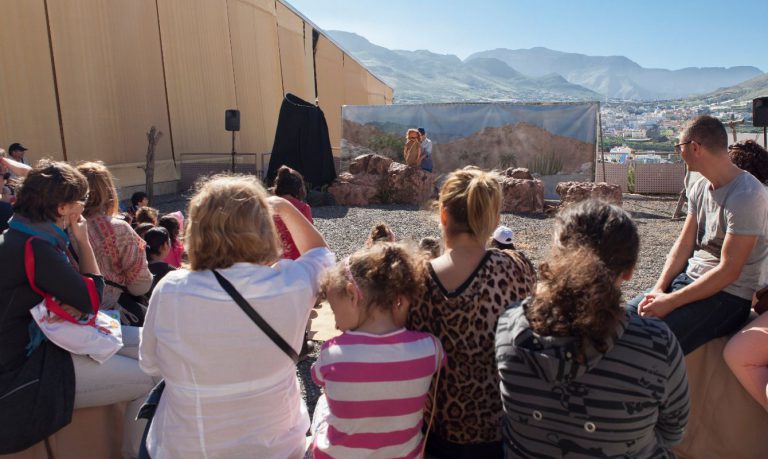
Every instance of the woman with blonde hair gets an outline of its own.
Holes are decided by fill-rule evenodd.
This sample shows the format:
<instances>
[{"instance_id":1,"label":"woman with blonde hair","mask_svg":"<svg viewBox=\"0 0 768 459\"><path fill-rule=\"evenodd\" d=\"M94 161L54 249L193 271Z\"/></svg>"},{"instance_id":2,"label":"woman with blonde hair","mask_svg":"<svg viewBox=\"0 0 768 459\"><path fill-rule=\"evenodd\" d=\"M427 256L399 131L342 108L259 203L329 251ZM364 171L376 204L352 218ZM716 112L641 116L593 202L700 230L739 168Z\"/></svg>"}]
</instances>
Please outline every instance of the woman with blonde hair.
<instances>
[{"instance_id":1,"label":"woman with blonde hair","mask_svg":"<svg viewBox=\"0 0 768 459\"><path fill-rule=\"evenodd\" d=\"M530 294L535 282L535 272L529 261L520 254L486 247L487 242L499 222L502 197L500 182L494 174L476 169L465 169L452 172L442 186L439 197L439 210L445 250L442 255L430 261L425 281L426 293L411 309L410 328L431 333L440 339L447 355L447 363L444 376L440 378L436 399L426 411L435 411L433 430L428 433L427 452L437 458L491 458L502 457L501 422L503 414L499 389L499 378L496 372L493 345L497 321L507 305L523 299Z\"/></svg>"},{"instance_id":2,"label":"woman with blonde hair","mask_svg":"<svg viewBox=\"0 0 768 459\"><path fill-rule=\"evenodd\" d=\"M423 158L421 147L421 135L418 130L414 128L409 128L406 134L403 156L405 162L408 166L415 167L419 167Z\"/></svg>"},{"instance_id":3,"label":"woman with blonde hair","mask_svg":"<svg viewBox=\"0 0 768 459\"><path fill-rule=\"evenodd\" d=\"M139 325L143 322L142 311L137 309L136 303L128 300L133 296L145 295L152 287L152 275L148 267L145 251L146 244L136 233L126 221L117 217L119 209L117 192L114 185L112 175L102 162L86 162L78 165L77 170L85 176L88 182L89 192L83 215L88 220L88 235L106 284L100 307L105 310L118 309L123 317L123 323Z\"/></svg>"},{"instance_id":4,"label":"woman with blonde hair","mask_svg":"<svg viewBox=\"0 0 768 459\"><path fill-rule=\"evenodd\" d=\"M222 175L201 183L189 204L185 244L191 268L169 272L155 288L151 297L140 348L140 365L147 373L165 378L166 386L148 434L147 445L151 457L174 458L228 457L302 458L305 452L309 417L302 399L294 363L274 339L269 337L253 322L226 288L229 283L293 351L300 349L305 327L319 288L320 278L335 261L322 236L290 202L280 197L270 197L254 177ZM297 260L280 259L280 240L272 219L273 215L279 216L287 227L301 255Z\"/></svg>"}]
</instances>

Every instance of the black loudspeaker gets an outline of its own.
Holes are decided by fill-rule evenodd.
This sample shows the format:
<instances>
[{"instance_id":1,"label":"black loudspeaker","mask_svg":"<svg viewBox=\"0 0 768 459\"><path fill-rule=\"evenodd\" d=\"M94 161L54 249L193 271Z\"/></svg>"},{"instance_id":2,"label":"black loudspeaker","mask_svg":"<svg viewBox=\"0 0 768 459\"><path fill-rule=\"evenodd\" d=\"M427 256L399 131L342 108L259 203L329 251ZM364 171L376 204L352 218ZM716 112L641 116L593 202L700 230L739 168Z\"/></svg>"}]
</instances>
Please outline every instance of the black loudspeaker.
<instances>
[{"instance_id":1,"label":"black loudspeaker","mask_svg":"<svg viewBox=\"0 0 768 459\"><path fill-rule=\"evenodd\" d=\"M760 127L768 127L768 97L760 97L753 99L752 109L753 113L753 126Z\"/></svg>"},{"instance_id":2,"label":"black loudspeaker","mask_svg":"<svg viewBox=\"0 0 768 459\"><path fill-rule=\"evenodd\" d=\"M240 131L240 111L235 109L230 109L225 111L225 129L228 131Z\"/></svg>"}]
</instances>

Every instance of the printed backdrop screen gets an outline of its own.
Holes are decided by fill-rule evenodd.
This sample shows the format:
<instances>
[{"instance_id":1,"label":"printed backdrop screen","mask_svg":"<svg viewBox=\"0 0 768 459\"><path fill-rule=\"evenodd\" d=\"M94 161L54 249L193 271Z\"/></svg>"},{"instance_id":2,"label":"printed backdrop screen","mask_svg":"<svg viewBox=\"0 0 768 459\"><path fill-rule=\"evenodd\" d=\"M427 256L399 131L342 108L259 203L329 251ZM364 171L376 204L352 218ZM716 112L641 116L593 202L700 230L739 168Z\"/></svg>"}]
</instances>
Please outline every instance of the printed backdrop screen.
<instances>
[{"instance_id":1,"label":"printed backdrop screen","mask_svg":"<svg viewBox=\"0 0 768 459\"><path fill-rule=\"evenodd\" d=\"M378 153L402 162L403 149L407 128L423 127L433 143L434 173L445 173L468 165L501 170L511 167L525 167L545 181L545 193L548 198L555 198L554 188L558 182L571 180L590 181L594 179L594 167L597 149L598 102L583 103L541 104L496 103L439 104L370 106L343 106L342 111L342 157L348 159L367 153Z\"/></svg>"}]
</instances>

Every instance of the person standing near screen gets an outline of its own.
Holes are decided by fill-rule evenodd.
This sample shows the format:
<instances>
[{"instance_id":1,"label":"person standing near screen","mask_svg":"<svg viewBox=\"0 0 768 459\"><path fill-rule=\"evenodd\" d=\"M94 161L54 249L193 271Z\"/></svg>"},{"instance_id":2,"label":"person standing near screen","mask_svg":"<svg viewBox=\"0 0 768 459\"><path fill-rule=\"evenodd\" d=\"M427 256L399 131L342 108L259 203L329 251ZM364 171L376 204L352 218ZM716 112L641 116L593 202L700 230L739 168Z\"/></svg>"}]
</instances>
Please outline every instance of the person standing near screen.
<instances>
[{"instance_id":1,"label":"person standing near screen","mask_svg":"<svg viewBox=\"0 0 768 459\"><path fill-rule=\"evenodd\" d=\"M420 166L422 170L429 172L433 172L432 149L432 141L428 138L425 129L422 127L420 127L417 129L420 135L421 145L421 157Z\"/></svg>"}]
</instances>

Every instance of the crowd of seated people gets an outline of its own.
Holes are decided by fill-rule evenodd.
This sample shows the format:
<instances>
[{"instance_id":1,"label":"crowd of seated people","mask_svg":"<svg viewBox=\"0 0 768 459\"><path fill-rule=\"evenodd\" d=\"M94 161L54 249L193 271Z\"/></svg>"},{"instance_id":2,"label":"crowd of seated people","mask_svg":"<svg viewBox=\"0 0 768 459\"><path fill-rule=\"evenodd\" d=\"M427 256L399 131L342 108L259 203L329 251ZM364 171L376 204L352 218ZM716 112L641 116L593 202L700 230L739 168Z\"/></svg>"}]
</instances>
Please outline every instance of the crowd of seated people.
<instances>
[{"instance_id":1,"label":"crowd of seated people","mask_svg":"<svg viewBox=\"0 0 768 459\"><path fill-rule=\"evenodd\" d=\"M297 458L379 457L438 458L675 457L672 449L684 437L690 409L685 356L716 337L733 335L724 357L748 393L768 411L768 314L749 322L754 306L768 302L766 261L768 225L767 152L752 142L730 146L721 122L705 115L688 123L676 145L688 167L703 177L690 188L687 219L657 281L648 291L624 305L621 286L635 273L641 242L635 222L622 208L592 199L565 208L555 217L550 253L536 266L515 246L513 229L500 226L502 190L497 175L471 167L450 172L442 183L437 202L440 238L426 238L419 243L398 240L388 224L376 224L363 247L339 261L313 223L301 173L281 167L271 194L255 177L225 174L206 179L197 185L186 212L160 216L142 192L134 195L125 214L121 214L111 174L103 164L41 161L34 166L12 164L18 176L9 228L0 238L0 338L0 420L10 412L20 421L0 433L0 453L23 449L67 425L75 408L127 402L123 456L136 458L145 422L134 420L139 406L156 382L165 381L160 403L143 442L151 458L254 457ZM122 310L124 349L102 365L58 348L30 325L29 309L41 300L25 274L24 249L31 237L37 285L54 295L72 315L83 316L95 311L84 284L96 285L101 308ZM323 392L310 420L295 369L310 314L319 297L328 301L341 335L322 343L310 375ZM129 297L149 300L141 318L127 307ZM39 375L32 390L17 390L28 385L30 372Z\"/></svg>"}]
</instances>

